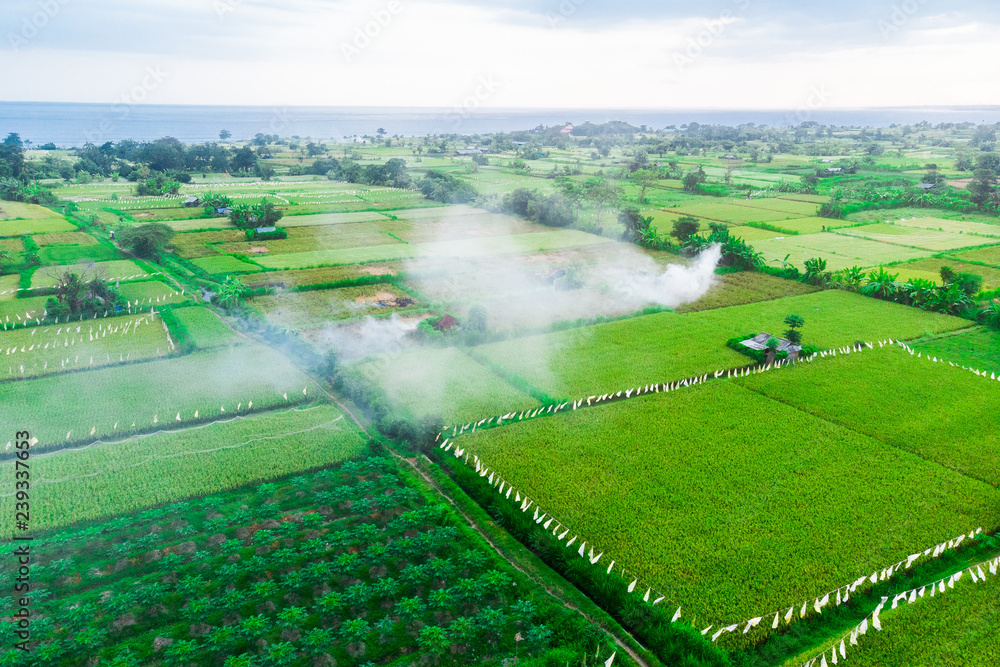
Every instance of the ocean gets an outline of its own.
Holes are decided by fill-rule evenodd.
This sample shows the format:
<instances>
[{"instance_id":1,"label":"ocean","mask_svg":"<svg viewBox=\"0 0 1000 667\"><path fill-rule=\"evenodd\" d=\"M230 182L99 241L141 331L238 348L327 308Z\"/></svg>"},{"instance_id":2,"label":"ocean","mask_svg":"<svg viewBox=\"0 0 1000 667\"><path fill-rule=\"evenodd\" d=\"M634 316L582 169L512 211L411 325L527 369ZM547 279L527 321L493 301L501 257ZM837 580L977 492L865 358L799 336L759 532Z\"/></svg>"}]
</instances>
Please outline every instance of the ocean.
<instances>
[{"instance_id":1,"label":"ocean","mask_svg":"<svg viewBox=\"0 0 1000 667\"><path fill-rule=\"evenodd\" d=\"M170 136L187 143L217 140L222 129L230 130L233 140L249 139L258 133L350 142L354 136L373 135L382 127L388 135L419 136L449 133L480 134L531 129L538 126L560 126L566 123L621 121L654 129L690 123L734 125L745 123L773 126L791 126L807 120L829 125L884 127L895 124L955 122L1000 123L1000 107L914 107L858 109L770 110L668 109L664 110L558 109L487 109L483 110L369 107L299 107L197 106L0 102L0 137L12 131L37 145L52 142L61 148L128 139L144 141Z\"/></svg>"}]
</instances>

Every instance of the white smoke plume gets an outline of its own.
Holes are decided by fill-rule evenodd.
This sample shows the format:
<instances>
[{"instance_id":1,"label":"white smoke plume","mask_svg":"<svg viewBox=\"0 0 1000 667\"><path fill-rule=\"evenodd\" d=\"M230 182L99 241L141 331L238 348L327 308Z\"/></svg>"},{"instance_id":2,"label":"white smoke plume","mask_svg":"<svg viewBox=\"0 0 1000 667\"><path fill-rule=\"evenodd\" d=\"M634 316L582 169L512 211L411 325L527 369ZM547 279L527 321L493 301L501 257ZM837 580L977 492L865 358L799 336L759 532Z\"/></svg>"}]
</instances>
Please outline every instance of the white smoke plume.
<instances>
[{"instance_id":1,"label":"white smoke plume","mask_svg":"<svg viewBox=\"0 0 1000 667\"><path fill-rule=\"evenodd\" d=\"M643 274L631 276L631 281L625 283L628 290L636 298L670 308L674 308L700 299L714 284L714 271L721 258L721 245L714 244L696 257L689 267L676 264L669 265L664 272L658 275Z\"/></svg>"}]
</instances>

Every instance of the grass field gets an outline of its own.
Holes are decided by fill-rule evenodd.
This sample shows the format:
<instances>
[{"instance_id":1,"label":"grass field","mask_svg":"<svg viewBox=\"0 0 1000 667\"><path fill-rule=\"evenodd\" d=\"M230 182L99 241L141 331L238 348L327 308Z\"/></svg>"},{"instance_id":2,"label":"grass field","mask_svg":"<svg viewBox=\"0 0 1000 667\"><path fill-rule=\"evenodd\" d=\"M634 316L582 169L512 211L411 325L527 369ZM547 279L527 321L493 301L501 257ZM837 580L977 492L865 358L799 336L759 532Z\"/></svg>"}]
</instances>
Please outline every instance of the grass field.
<instances>
[{"instance_id":1,"label":"grass field","mask_svg":"<svg viewBox=\"0 0 1000 667\"><path fill-rule=\"evenodd\" d=\"M169 226L176 232L184 232L203 229L216 229L221 230L234 229L228 218L224 217L217 218L203 218L187 220L160 220L160 222Z\"/></svg>"},{"instance_id":2,"label":"grass field","mask_svg":"<svg viewBox=\"0 0 1000 667\"><path fill-rule=\"evenodd\" d=\"M62 217L52 218L17 220L0 220L0 236L8 236L30 234L37 234L69 232L76 230L76 226L66 221ZM10 202L4 202L5 206Z\"/></svg>"},{"instance_id":3,"label":"grass field","mask_svg":"<svg viewBox=\"0 0 1000 667\"><path fill-rule=\"evenodd\" d=\"M167 336L159 319L146 316L130 316L118 318L92 320L71 325L56 325L0 332L0 379L6 380L47 375L66 371L85 369L117 364L123 361L138 361L165 356L170 352Z\"/></svg>"},{"instance_id":4,"label":"grass field","mask_svg":"<svg viewBox=\"0 0 1000 667\"><path fill-rule=\"evenodd\" d=\"M1000 245L995 246L985 247L951 255L950 256L958 260L968 260L981 262L1000 269Z\"/></svg>"},{"instance_id":5,"label":"grass field","mask_svg":"<svg viewBox=\"0 0 1000 667\"><path fill-rule=\"evenodd\" d=\"M818 208L818 204L768 197L745 200L747 199L733 201L734 204L751 208L774 211L785 214L789 216L802 216L806 217L815 215Z\"/></svg>"},{"instance_id":6,"label":"grass field","mask_svg":"<svg viewBox=\"0 0 1000 667\"><path fill-rule=\"evenodd\" d=\"M181 421L244 413L252 400L254 410L270 407L279 407L304 398L302 390L312 383L278 353L261 345L247 345L232 349L201 351L181 357L0 385L0 400L9 418L29 429L41 442L35 447L40 450L59 445L67 440L94 440L162 424L165 429L177 425L176 416L180 412Z\"/></svg>"},{"instance_id":7,"label":"grass field","mask_svg":"<svg viewBox=\"0 0 1000 667\"><path fill-rule=\"evenodd\" d=\"M203 349L212 347L240 345L248 341L227 325L216 315L206 307L187 307L173 310L173 313L177 318L187 329L196 346Z\"/></svg>"},{"instance_id":8,"label":"grass field","mask_svg":"<svg viewBox=\"0 0 1000 667\"><path fill-rule=\"evenodd\" d=\"M1000 374L1000 332L984 327L976 327L955 334L929 338L914 342L910 346L925 355L929 354L956 364Z\"/></svg>"},{"instance_id":9,"label":"grass field","mask_svg":"<svg viewBox=\"0 0 1000 667\"><path fill-rule=\"evenodd\" d=\"M187 297L182 295L172 287L162 282L155 280L148 280L121 284L118 288L119 295L127 301L141 305L160 305L179 303L186 301Z\"/></svg>"},{"instance_id":10,"label":"grass field","mask_svg":"<svg viewBox=\"0 0 1000 667\"><path fill-rule=\"evenodd\" d=\"M783 235L786 233L766 230L748 226L738 226L736 227L731 227L729 231L731 236L742 239L752 245L758 241L768 239L772 239Z\"/></svg>"},{"instance_id":11,"label":"grass field","mask_svg":"<svg viewBox=\"0 0 1000 667\"><path fill-rule=\"evenodd\" d=\"M464 436L457 441L576 534L606 556L657 587L700 628L738 621L796 604L940 541L944 537L997 522L997 490L813 416L723 381L496 428Z\"/></svg>"},{"instance_id":12,"label":"grass field","mask_svg":"<svg viewBox=\"0 0 1000 667\"><path fill-rule=\"evenodd\" d=\"M303 215L289 215L282 218L279 225L284 228L291 228L305 226L312 226L331 225L386 220L387 216L375 211L363 211L359 212L335 213Z\"/></svg>"},{"instance_id":13,"label":"grass field","mask_svg":"<svg viewBox=\"0 0 1000 667\"><path fill-rule=\"evenodd\" d=\"M933 251L943 251L980 245L995 243L995 239L955 232L939 231L931 229L916 228L893 224L878 223L859 227L844 228L836 231L837 234L908 246L912 246Z\"/></svg>"},{"instance_id":14,"label":"grass field","mask_svg":"<svg viewBox=\"0 0 1000 667\"><path fill-rule=\"evenodd\" d=\"M0 298L0 320L9 326L11 323L18 324L22 322L25 318L30 319L41 318L45 309L46 304L48 297L32 297L21 299L4 300Z\"/></svg>"},{"instance_id":15,"label":"grass field","mask_svg":"<svg viewBox=\"0 0 1000 667\"><path fill-rule=\"evenodd\" d=\"M732 337L756 331L784 331L783 318L795 312L805 319L804 344L828 347L884 337L915 338L927 332L938 333L971 327L970 321L923 311L838 290L832 290L758 303L692 313L660 313L612 323L523 338L478 347L473 353L501 366L551 395L572 398L659 382L668 381L748 364L748 358L727 348L724 343Z\"/></svg>"},{"instance_id":16,"label":"grass field","mask_svg":"<svg viewBox=\"0 0 1000 667\"><path fill-rule=\"evenodd\" d=\"M146 276L146 270L130 260L115 260L99 262L91 266L87 263L61 265L42 267L35 271L32 277L31 284L32 289L51 287L55 285L62 274L66 272L73 272L88 280L99 276L108 281Z\"/></svg>"},{"instance_id":17,"label":"grass field","mask_svg":"<svg viewBox=\"0 0 1000 667\"><path fill-rule=\"evenodd\" d=\"M245 240L245 233L240 229L214 231L178 233L171 239L170 244L178 256L188 259L217 256L218 252L209 243L217 243L236 242Z\"/></svg>"},{"instance_id":18,"label":"grass field","mask_svg":"<svg viewBox=\"0 0 1000 667\"><path fill-rule=\"evenodd\" d=\"M306 409L282 410L169 432L164 432L103 444L91 448L54 452L37 458L38 471L33 479L34 525L39 529L53 528L81 521L109 517L155 505L213 493L338 462L362 454L366 441L355 424L332 405L322 405ZM7 493L0 496L0 508L11 509L13 498ZM0 462L0 468L13 476L13 460ZM0 528L0 538L10 538L13 528L9 525Z\"/></svg>"},{"instance_id":19,"label":"grass field","mask_svg":"<svg viewBox=\"0 0 1000 667\"><path fill-rule=\"evenodd\" d=\"M121 253L112 247L98 244L86 244L84 245L48 245L41 247L38 253L39 259L45 264L57 264L64 265L84 261L89 262L93 261L98 262L117 260L121 257Z\"/></svg>"},{"instance_id":20,"label":"grass field","mask_svg":"<svg viewBox=\"0 0 1000 667\"><path fill-rule=\"evenodd\" d=\"M20 202L4 201L0 205L0 230L4 229L3 224L7 221L16 220L30 222L52 221L66 223L62 215L42 206ZM7 232L0 231L0 235L7 235ZM39 232L49 230L34 229ZM70 229L76 229L71 224Z\"/></svg>"},{"instance_id":21,"label":"grass field","mask_svg":"<svg viewBox=\"0 0 1000 667\"><path fill-rule=\"evenodd\" d=\"M812 234L822 232L824 227L828 229L834 228L843 223L842 221L818 217L806 217L777 221L769 224L779 228L800 234Z\"/></svg>"},{"instance_id":22,"label":"grass field","mask_svg":"<svg viewBox=\"0 0 1000 667\"><path fill-rule=\"evenodd\" d=\"M19 285L20 277L18 274L0 275L0 302L7 301L11 301L16 299L16 290Z\"/></svg>"},{"instance_id":23,"label":"grass field","mask_svg":"<svg viewBox=\"0 0 1000 667\"><path fill-rule=\"evenodd\" d=\"M191 260L193 264L211 274L242 273L261 271L261 267L251 263L242 261L234 257L226 255L215 255L217 256L199 258Z\"/></svg>"},{"instance_id":24,"label":"grass field","mask_svg":"<svg viewBox=\"0 0 1000 667\"><path fill-rule=\"evenodd\" d=\"M894 222L901 227L936 230L945 232L973 234L989 237L996 237L1000 240L1000 224L990 224L961 220L955 220L927 217L907 218Z\"/></svg>"},{"instance_id":25,"label":"grass field","mask_svg":"<svg viewBox=\"0 0 1000 667\"><path fill-rule=\"evenodd\" d=\"M294 328L318 326L333 320L361 317L378 314L387 314L417 307L417 303L409 295L393 285L380 284L355 287L350 287L328 290L317 290L258 296L253 298L249 305L266 316L269 321L280 326Z\"/></svg>"},{"instance_id":26,"label":"grass field","mask_svg":"<svg viewBox=\"0 0 1000 667\"><path fill-rule=\"evenodd\" d=\"M352 279L364 276L381 275L397 275L403 266L399 263L372 263L361 265L347 265L287 271L269 271L241 276L241 281L252 289L265 287L288 288L300 286L327 283Z\"/></svg>"},{"instance_id":27,"label":"grass field","mask_svg":"<svg viewBox=\"0 0 1000 667\"><path fill-rule=\"evenodd\" d=\"M37 245L43 248L50 245L94 245L98 243L97 239L90 235L84 232L66 232L62 233L53 233L39 234L34 239Z\"/></svg>"},{"instance_id":28,"label":"grass field","mask_svg":"<svg viewBox=\"0 0 1000 667\"><path fill-rule=\"evenodd\" d=\"M393 260L415 257L456 257L460 258L483 257L500 254L541 252L566 248L584 247L612 243L610 239L574 230L555 230L533 233L492 237L488 239L470 239L433 243L382 245L338 250L307 252L282 255L258 257L257 261L266 268L283 269L307 268L315 266Z\"/></svg>"},{"instance_id":29,"label":"grass field","mask_svg":"<svg viewBox=\"0 0 1000 667\"><path fill-rule=\"evenodd\" d=\"M835 357L818 363L795 367L783 372L741 378L738 382L752 390L808 413L841 425L990 485L1000 486L1000 435L996 428L996 415L1000 413L1000 382L979 377L965 370L911 355L894 347ZM990 527L1000 523L1000 514L996 514Z\"/></svg>"},{"instance_id":30,"label":"grass field","mask_svg":"<svg viewBox=\"0 0 1000 667\"><path fill-rule=\"evenodd\" d=\"M856 266L869 267L892 262L926 257L933 253L928 250L922 250L833 233L827 234L810 234L759 241L753 244L754 249L762 253L768 264L780 266L787 256L790 263L801 267L804 261L813 258L821 258L827 260L829 270L833 271Z\"/></svg>"},{"instance_id":31,"label":"grass field","mask_svg":"<svg viewBox=\"0 0 1000 667\"><path fill-rule=\"evenodd\" d=\"M679 206L665 209L669 213L674 213L678 215L689 215L714 221L738 224L744 224L750 222L769 222L799 217L805 214L797 215L747 206L742 206L731 203L715 202L705 202L685 203Z\"/></svg>"},{"instance_id":32,"label":"grass field","mask_svg":"<svg viewBox=\"0 0 1000 667\"><path fill-rule=\"evenodd\" d=\"M982 290L992 290L1000 287L1000 269L959 261L947 258L929 258L922 260L895 265L887 268L887 272L899 274L898 281L903 282L912 279L925 279L941 284L940 268L947 266L955 271L980 275L983 279Z\"/></svg>"},{"instance_id":33,"label":"grass field","mask_svg":"<svg viewBox=\"0 0 1000 667\"><path fill-rule=\"evenodd\" d=\"M441 415L446 424L477 419L517 409L526 409L539 406L537 401L519 391L455 348L443 348L418 351L359 364L358 371L384 388L392 400L413 414L419 416L431 414Z\"/></svg>"}]
</instances>

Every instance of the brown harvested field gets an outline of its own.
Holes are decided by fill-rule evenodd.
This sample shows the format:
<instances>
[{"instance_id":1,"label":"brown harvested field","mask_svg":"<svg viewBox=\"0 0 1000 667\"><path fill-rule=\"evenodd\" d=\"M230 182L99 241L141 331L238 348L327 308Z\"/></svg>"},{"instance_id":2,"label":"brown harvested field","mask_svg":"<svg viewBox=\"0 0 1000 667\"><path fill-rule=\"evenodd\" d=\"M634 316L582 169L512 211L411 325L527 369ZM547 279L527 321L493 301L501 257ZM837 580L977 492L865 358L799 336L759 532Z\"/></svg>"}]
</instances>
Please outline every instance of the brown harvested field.
<instances>
[{"instance_id":1,"label":"brown harvested field","mask_svg":"<svg viewBox=\"0 0 1000 667\"><path fill-rule=\"evenodd\" d=\"M241 230L221 230L216 231L177 233L171 240L171 245L180 257L190 259L209 257L219 253L214 247L207 244L215 244L231 242L245 239L245 233Z\"/></svg>"},{"instance_id":2,"label":"brown harvested field","mask_svg":"<svg viewBox=\"0 0 1000 667\"><path fill-rule=\"evenodd\" d=\"M817 287L756 272L742 272L720 275L717 284L712 287L707 294L697 301L679 307L677 312L693 312L773 300L791 296L795 296L821 291Z\"/></svg>"},{"instance_id":3,"label":"brown harvested field","mask_svg":"<svg viewBox=\"0 0 1000 667\"><path fill-rule=\"evenodd\" d=\"M249 303L252 307L265 315L269 321L279 326L298 329L320 326L332 320L357 318L372 315L388 314L402 310L415 308L419 305L406 293L391 285L378 285L300 292L292 292L254 297Z\"/></svg>"},{"instance_id":4,"label":"brown harvested field","mask_svg":"<svg viewBox=\"0 0 1000 667\"><path fill-rule=\"evenodd\" d=\"M89 234L82 232L64 232L60 233L54 233L40 234L33 237L36 244L41 247L52 245L92 245L97 243L97 240Z\"/></svg>"}]
</instances>

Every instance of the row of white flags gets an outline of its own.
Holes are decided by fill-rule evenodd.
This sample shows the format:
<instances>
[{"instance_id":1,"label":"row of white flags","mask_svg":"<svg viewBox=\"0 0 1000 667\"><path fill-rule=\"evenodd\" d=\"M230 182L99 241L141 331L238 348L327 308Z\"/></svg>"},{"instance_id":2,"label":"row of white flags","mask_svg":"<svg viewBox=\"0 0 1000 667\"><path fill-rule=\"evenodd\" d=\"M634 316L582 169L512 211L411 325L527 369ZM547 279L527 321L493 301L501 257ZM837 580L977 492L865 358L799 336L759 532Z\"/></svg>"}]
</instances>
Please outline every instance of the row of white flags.
<instances>
[{"instance_id":1,"label":"row of white flags","mask_svg":"<svg viewBox=\"0 0 1000 667\"><path fill-rule=\"evenodd\" d=\"M574 411L585 404L589 406L607 400L629 398L651 392L669 391L705 382L710 378L708 374L671 383L649 385L612 394L605 394L575 401L519 412L515 412L450 428L450 436L440 442L439 448L475 467L475 471L509 500L512 495L524 513L534 505L533 520L547 530L554 526L553 533L561 542L569 535L570 529L546 511L539 514L539 507L525 495L524 497L496 472L491 470L474 454L470 463L468 450L456 445L455 438L484 426L499 426L505 422L513 422L548 414L554 414L570 405ZM743 635L757 627L766 627L765 618L771 618L771 629L779 628L783 619L785 624L819 613L830 605L837 606L847 603L859 587L889 580L902 569L909 569L918 559L929 556L935 558L983 532L982 527L933 546L845 585L799 603L737 623L721 626L711 625L701 631L704 636L717 627L711 637L714 643L721 635L742 630ZM711 376L716 379L726 377L743 377L799 363L808 363L818 359L875 349L875 344L865 342L824 351L805 359L783 361L772 364L736 370L718 371ZM644 601L662 602L668 598L621 567L621 574L624 580L633 579L628 588L629 592L645 589ZM584 540L579 547L578 554L596 564L605 553L599 549L596 555L593 542L588 553ZM914 355L914 351L902 342L889 339L877 342L879 348L898 346ZM672 621L680 619L682 610L679 605ZM566 545L573 546L579 536L575 535ZM610 574L616 562L612 560L606 571ZM436 441L449 432L447 427L437 437ZM987 373L968 369L984 378Z\"/></svg>"},{"instance_id":2,"label":"row of white flags","mask_svg":"<svg viewBox=\"0 0 1000 667\"><path fill-rule=\"evenodd\" d=\"M32 311L26 311L24 319L19 315L15 315L15 321L11 322L9 314L6 317L6 321L0 323L0 328L4 331L8 331L8 324L10 330L14 330L19 323L24 329L31 325L33 320L35 326L42 326L42 319L47 317L47 310L43 310L43 314L39 317L32 317ZM147 312L143 304L138 300L134 302L127 302L124 315L130 315L134 313L132 311L134 307L137 313L143 313ZM97 312L94 313L93 319L112 317L120 317L123 313L115 313L105 309L103 315ZM158 313L155 310L155 304L151 305L147 304L150 307L148 313L154 316ZM67 324L73 319L73 315L67 315L63 320L63 324ZM74 320L82 322L85 319L82 313ZM53 324L59 324L58 316Z\"/></svg>"},{"instance_id":3,"label":"row of white flags","mask_svg":"<svg viewBox=\"0 0 1000 667\"><path fill-rule=\"evenodd\" d=\"M546 415L552 415L569 408L576 410L584 405L590 406L611 400L627 399L651 393L667 392L700 384L712 379L723 379L744 377L790 366L799 363L808 363L820 358L835 357L839 354L849 354L875 348L874 343L866 342L826 350L804 359L784 360L765 365L750 366L738 369L727 369L688 378L674 382L650 384L622 391L590 396L577 400L544 406L531 410L515 411L465 424L445 427L437 437L436 442L443 436L457 437L467 432L472 433L478 428L496 426ZM878 348L896 345L909 352L912 357L921 358L922 353L918 353L901 341L894 341L890 339L878 341ZM948 362L953 367L964 369L991 380L1000 380L995 372L990 373ZM928 360L943 363L944 359L928 356Z\"/></svg>"},{"instance_id":4,"label":"row of white flags","mask_svg":"<svg viewBox=\"0 0 1000 667\"><path fill-rule=\"evenodd\" d=\"M849 602L851 596L859 590L889 580L901 570L910 568L919 560L926 557L935 558L962 545L965 540L972 540L983 532L982 527L910 555L905 559L892 565L875 570L871 575L862 575L852 582L790 606L768 612L744 621L719 627L711 637L713 642L726 633L733 633L742 630L742 634L747 634L752 629L760 626L773 616L770 625L770 629L777 629L783 621L787 624L817 614L822 614L823 609L840 606ZM715 626L711 625L700 632L705 635Z\"/></svg>"},{"instance_id":5,"label":"row of white flags","mask_svg":"<svg viewBox=\"0 0 1000 667\"><path fill-rule=\"evenodd\" d=\"M997 576L1000 571L1000 555L957 571L948 576L931 583L896 594L892 599L890 609L895 609L903 602L912 604L920 600L936 597L954 589L956 585L967 573L973 584L979 584L986 580L986 576ZM849 632L833 643L832 647L806 661L802 667L827 667L838 664L847 657L848 646L857 646L861 637L865 636L870 628L881 632L882 626L880 615L886 604L890 604L888 597L883 597L876 609Z\"/></svg>"},{"instance_id":6,"label":"row of white flags","mask_svg":"<svg viewBox=\"0 0 1000 667\"><path fill-rule=\"evenodd\" d=\"M156 424L160 423L159 414L158 412L153 415L152 424ZM175 417L175 422L181 422L183 419L179 410ZM98 427L94 426L89 430L89 436L95 435ZM239 402L234 412L239 413L243 408L243 403ZM228 414L224 403L220 408L219 414ZM195 410L192 419L200 419L200 410ZM74 430L71 429L66 435L65 440L70 440ZM287 391L281 395L286 402L290 400ZM247 404L247 411L252 410L253 402L251 399ZM113 431L118 430L120 421L116 421L113 426ZM308 396L308 387L304 387L302 391L303 396ZM135 428L137 424L138 420L134 420L131 424L130 428Z\"/></svg>"}]
</instances>

